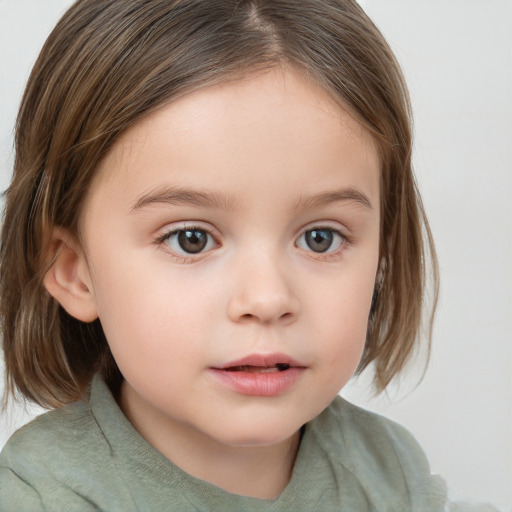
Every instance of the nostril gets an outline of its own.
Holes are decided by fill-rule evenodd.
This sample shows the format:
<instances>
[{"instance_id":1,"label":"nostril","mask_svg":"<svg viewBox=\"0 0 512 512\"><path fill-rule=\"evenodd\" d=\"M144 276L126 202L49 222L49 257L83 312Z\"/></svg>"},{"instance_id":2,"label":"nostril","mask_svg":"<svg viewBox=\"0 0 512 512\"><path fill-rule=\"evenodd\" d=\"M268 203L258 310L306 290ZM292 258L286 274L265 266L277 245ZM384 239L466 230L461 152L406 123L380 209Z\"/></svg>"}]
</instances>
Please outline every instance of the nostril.
<instances>
[{"instance_id":1,"label":"nostril","mask_svg":"<svg viewBox=\"0 0 512 512\"><path fill-rule=\"evenodd\" d=\"M288 312L281 315L280 320L286 320L284 321L291 319L293 316L294 315L290 312Z\"/></svg>"},{"instance_id":2,"label":"nostril","mask_svg":"<svg viewBox=\"0 0 512 512\"><path fill-rule=\"evenodd\" d=\"M247 321L251 321L258 318L265 323L273 320L268 319L265 319L257 315L249 313L248 313L241 315L240 319L243 320ZM287 312L275 318L279 321L288 321L288 320L293 318L293 313Z\"/></svg>"}]
</instances>

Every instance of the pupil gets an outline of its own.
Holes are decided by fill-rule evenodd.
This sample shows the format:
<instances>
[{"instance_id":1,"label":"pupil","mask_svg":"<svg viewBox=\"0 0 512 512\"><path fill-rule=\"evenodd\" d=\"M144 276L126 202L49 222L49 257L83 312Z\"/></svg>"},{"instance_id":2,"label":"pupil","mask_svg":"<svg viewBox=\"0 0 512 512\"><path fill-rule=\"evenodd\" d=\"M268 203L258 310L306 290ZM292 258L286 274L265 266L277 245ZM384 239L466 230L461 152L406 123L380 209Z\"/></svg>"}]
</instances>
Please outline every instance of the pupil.
<instances>
[{"instance_id":1,"label":"pupil","mask_svg":"<svg viewBox=\"0 0 512 512\"><path fill-rule=\"evenodd\" d=\"M321 253L327 251L331 247L333 240L333 235L332 231L328 230L313 230L306 232L306 242L309 248L315 252Z\"/></svg>"},{"instance_id":2,"label":"pupil","mask_svg":"<svg viewBox=\"0 0 512 512\"><path fill-rule=\"evenodd\" d=\"M207 243L207 236L205 232L197 230L183 230L178 235L178 241L181 248L185 251L189 253L198 253L202 251L205 247Z\"/></svg>"}]
</instances>

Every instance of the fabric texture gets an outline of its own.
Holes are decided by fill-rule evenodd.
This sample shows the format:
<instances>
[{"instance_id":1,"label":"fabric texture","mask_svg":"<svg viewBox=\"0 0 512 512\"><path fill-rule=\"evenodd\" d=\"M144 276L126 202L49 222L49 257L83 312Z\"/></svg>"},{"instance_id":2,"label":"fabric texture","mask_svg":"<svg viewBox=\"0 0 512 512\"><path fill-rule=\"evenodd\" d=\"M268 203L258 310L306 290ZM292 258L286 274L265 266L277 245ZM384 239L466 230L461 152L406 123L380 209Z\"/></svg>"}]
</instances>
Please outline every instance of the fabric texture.
<instances>
[{"instance_id":1,"label":"fabric texture","mask_svg":"<svg viewBox=\"0 0 512 512\"><path fill-rule=\"evenodd\" d=\"M13 435L0 456L0 508L2 512L146 511L271 512L299 511L344 512L436 512L445 510L445 485L440 478L431 475L427 460L414 438L403 428L387 419L359 408L337 397L323 413L306 425L290 483L276 500L263 500L230 494L215 486L185 473L156 450L138 434L123 414L104 382L97 376L93 382L89 399L42 415Z\"/></svg>"}]
</instances>

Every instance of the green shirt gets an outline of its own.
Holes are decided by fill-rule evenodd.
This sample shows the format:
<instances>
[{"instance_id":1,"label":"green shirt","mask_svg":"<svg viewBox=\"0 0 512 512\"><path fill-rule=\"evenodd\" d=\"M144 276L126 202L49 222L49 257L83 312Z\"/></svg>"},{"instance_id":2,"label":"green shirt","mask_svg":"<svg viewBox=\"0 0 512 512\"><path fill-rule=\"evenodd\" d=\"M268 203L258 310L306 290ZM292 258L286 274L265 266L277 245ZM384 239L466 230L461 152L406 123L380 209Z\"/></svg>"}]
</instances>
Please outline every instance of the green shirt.
<instances>
[{"instance_id":1,"label":"green shirt","mask_svg":"<svg viewBox=\"0 0 512 512\"><path fill-rule=\"evenodd\" d=\"M89 399L42 415L12 436L0 456L0 511L5 512L24 512L47 511L59 512L88 511L128 512L133 511L283 512L318 511L440 512L445 508L445 487L441 479L431 476L427 460L413 437L403 428L387 419L354 406L339 397L319 416L306 425L291 479L287 487L276 500L264 500L234 495L184 472L143 439L125 417L104 382L97 376L93 382Z\"/></svg>"}]
</instances>

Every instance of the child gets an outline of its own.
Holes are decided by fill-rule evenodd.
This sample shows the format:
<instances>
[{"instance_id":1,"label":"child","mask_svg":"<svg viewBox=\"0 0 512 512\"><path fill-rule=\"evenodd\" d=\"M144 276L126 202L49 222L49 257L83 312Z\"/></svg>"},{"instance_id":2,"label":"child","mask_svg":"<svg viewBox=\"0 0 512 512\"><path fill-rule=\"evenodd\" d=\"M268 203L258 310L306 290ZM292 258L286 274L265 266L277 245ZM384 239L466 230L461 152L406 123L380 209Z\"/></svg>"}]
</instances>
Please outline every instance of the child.
<instances>
[{"instance_id":1,"label":"child","mask_svg":"<svg viewBox=\"0 0 512 512\"><path fill-rule=\"evenodd\" d=\"M15 174L7 195L1 252L0 303L8 391L53 409L16 433L0 455L0 507L2 511L134 510L366 511L443 511L446 499L443 481L432 476L423 453L411 436L395 423L351 405L336 395L353 374L373 365L377 392L404 369L418 342L429 258L436 293L436 263L431 237L411 170L411 132L406 88L397 63L382 36L353 0L79 0L64 16L46 42L29 80L17 123Z\"/></svg>"}]
</instances>

